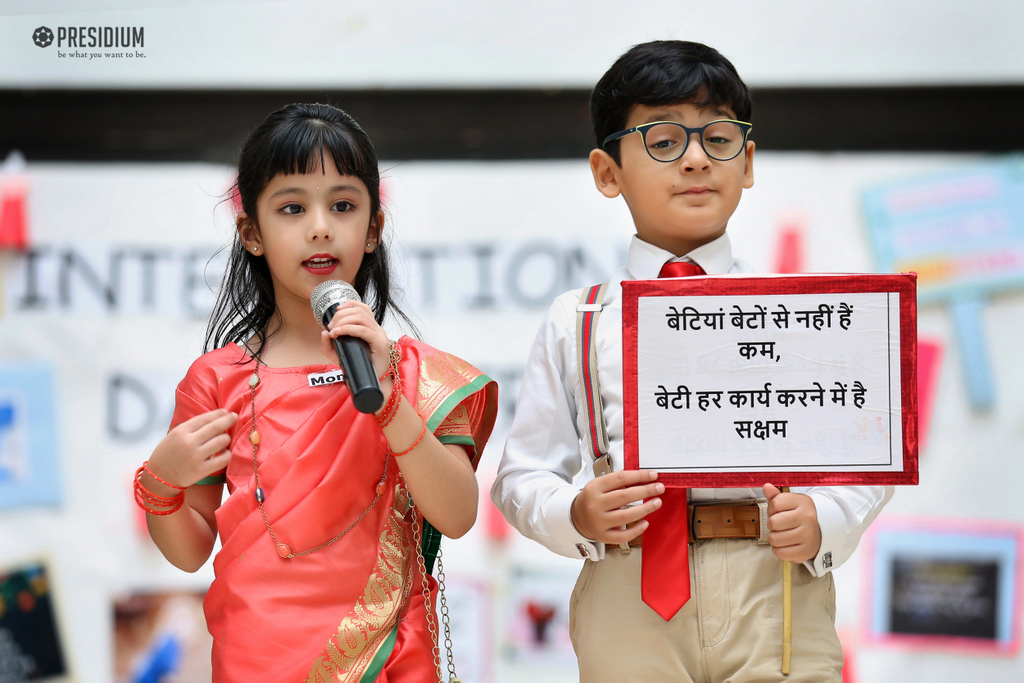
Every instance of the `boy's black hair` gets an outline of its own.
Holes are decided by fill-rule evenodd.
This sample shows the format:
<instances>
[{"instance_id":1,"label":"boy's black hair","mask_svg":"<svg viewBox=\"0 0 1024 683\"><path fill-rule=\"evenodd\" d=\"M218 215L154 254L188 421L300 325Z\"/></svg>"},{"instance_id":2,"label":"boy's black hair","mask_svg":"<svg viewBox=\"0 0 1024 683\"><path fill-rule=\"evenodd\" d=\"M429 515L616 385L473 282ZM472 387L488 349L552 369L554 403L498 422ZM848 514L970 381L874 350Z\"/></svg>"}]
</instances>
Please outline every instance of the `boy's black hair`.
<instances>
[{"instance_id":1,"label":"boy's black hair","mask_svg":"<svg viewBox=\"0 0 1024 683\"><path fill-rule=\"evenodd\" d=\"M324 170L324 153L330 154L339 173L360 178L369 191L371 221L376 222L381 203L378 160L370 138L349 114L328 104L289 104L273 113L254 130L243 145L239 154L237 182L233 188L247 217L257 229L257 199L272 178L279 174L315 173ZM207 329L204 353L233 341L244 342L254 335L259 339L255 351L260 350L271 332L266 329L276 309L273 285L266 259L247 252L237 235L231 246L223 279ZM389 310L411 326L409 320L392 299L388 258L382 225L376 225L381 234L376 250L364 255L353 285L365 303L371 306L378 324L382 324Z\"/></svg>"},{"instance_id":2,"label":"boy's black hair","mask_svg":"<svg viewBox=\"0 0 1024 683\"><path fill-rule=\"evenodd\" d=\"M628 116L635 105L658 106L689 103L699 107L730 107L738 120L750 122L752 105L750 92L730 61L713 48L699 43L683 41L654 41L634 46L621 56L596 84L590 99L591 117L598 149L607 136L624 129ZM619 140L608 143L606 150L619 164Z\"/></svg>"}]
</instances>

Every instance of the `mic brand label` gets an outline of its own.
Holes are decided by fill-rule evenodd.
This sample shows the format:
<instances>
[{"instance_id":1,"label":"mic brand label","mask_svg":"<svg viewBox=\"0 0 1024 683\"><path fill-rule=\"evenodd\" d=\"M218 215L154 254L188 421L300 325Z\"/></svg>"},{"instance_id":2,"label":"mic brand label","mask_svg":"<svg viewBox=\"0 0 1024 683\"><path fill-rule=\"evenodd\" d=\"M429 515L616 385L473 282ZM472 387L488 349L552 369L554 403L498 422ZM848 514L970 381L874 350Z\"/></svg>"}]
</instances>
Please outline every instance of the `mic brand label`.
<instances>
[{"instance_id":1,"label":"mic brand label","mask_svg":"<svg viewBox=\"0 0 1024 683\"><path fill-rule=\"evenodd\" d=\"M322 373L314 373L307 375L308 383L310 387L326 386L330 385L339 384L344 381L344 375L343 370L340 369Z\"/></svg>"}]
</instances>

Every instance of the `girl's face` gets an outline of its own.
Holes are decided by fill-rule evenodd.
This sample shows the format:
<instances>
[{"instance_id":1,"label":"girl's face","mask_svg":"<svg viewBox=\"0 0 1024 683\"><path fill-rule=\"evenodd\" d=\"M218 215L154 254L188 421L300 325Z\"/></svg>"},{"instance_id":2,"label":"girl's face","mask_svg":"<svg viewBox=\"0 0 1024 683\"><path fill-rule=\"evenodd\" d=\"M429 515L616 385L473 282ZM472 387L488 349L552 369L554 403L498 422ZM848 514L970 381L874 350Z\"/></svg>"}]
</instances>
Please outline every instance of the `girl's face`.
<instances>
[{"instance_id":1,"label":"girl's face","mask_svg":"<svg viewBox=\"0 0 1024 683\"><path fill-rule=\"evenodd\" d=\"M323 155L324 173L280 174L271 179L257 199L257 229L243 215L239 217L239 235L247 251L266 258L273 281L276 302L279 308L290 300L302 300L307 307L313 288L325 280L338 279L353 283L364 255L377 247L383 212L371 215L371 198L365 183L357 177L339 174L329 153Z\"/></svg>"}]
</instances>

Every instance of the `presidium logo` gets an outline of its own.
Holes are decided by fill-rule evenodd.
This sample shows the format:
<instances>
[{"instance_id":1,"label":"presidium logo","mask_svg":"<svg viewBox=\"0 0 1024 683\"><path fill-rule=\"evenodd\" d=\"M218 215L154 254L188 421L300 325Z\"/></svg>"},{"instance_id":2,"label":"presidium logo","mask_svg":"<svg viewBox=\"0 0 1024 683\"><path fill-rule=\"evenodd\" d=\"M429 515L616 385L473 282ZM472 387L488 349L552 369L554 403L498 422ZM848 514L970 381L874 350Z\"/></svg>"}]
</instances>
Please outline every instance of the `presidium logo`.
<instances>
[{"instance_id":1,"label":"presidium logo","mask_svg":"<svg viewBox=\"0 0 1024 683\"><path fill-rule=\"evenodd\" d=\"M56 33L47 26L41 26L33 31L32 37L34 44L41 48L46 48L53 44L55 37L58 48L76 48L65 52L58 49L57 54L59 58L93 59L104 58L119 58L124 59L145 58L146 54L136 49L124 51L124 48L144 48L144 27L134 26L57 26ZM105 51L80 51L79 48L103 49ZM113 48L121 51L106 51Z\"/></svg>"},{"instance_id":2,"label":"presidium logo","mask_svg":"<svg viewBox=\"0 0 1024 683\"><path fill-rule=\"evenodd\" d=\"M33 40L38 47L43 48L48 47L53 42L54 36L52 30L45 26L41 26L34 31L33 36Z\"/></svg>"}]
</instances>

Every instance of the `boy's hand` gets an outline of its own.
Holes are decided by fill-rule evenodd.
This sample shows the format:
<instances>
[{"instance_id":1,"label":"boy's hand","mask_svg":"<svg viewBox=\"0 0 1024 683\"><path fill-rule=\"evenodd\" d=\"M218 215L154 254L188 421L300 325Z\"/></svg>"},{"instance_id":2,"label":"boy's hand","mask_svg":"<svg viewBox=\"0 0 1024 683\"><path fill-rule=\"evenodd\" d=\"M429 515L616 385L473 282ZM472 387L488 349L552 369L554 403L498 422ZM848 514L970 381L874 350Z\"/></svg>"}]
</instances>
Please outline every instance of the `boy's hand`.
<instances>
[{"instance_id":1,"label":"boy's hand","mask_svg":"<svg viewBox=\"0 0 1024 683\"><path fill-rule=\"evenodd\" d=\"M821 532L818 523L815 505L812 498L806 494L783 492L773 485L767 484L763 488L763 493L768 502L768 514L769 542L772 547L772 552L780 559L795 562L804 562L816 557L821 545Z\"/></svg>"},{"instance_id":2,"label":"boy's hand","mask_svg":"<svg viewBox=\"0 0 1024 683\"><path fill-rule=\"evenodd\" d=\"M587 483L574 500L571 507L572 521L578 532L586 538L610 544L618 544L629 541L642 533L649 524L642 518L661 507L661 499L654 497L663 493L665 489L664 485L654 481L657 477L657 472L641 470L626 470L600 476ZM647 498L645 503L624 508L628 504Z\"/></svg>"},{"instance_id":3,"label":"boy's hand","mask_svg":"<svg viewBox=\"0 0 1024 683\"><path fill-rule=\"evenodd\" d=\"M226 468L232 455L228 449L231 438L227 432L237 421L238 415L225 409L219 409L198 415L172 429L156 447L148 462L149 470L169 483L181 487L188 487L202 479ZM178 493L144 473L143 486L153 494L168 497Z\"/></svg>"}]
</instances>

